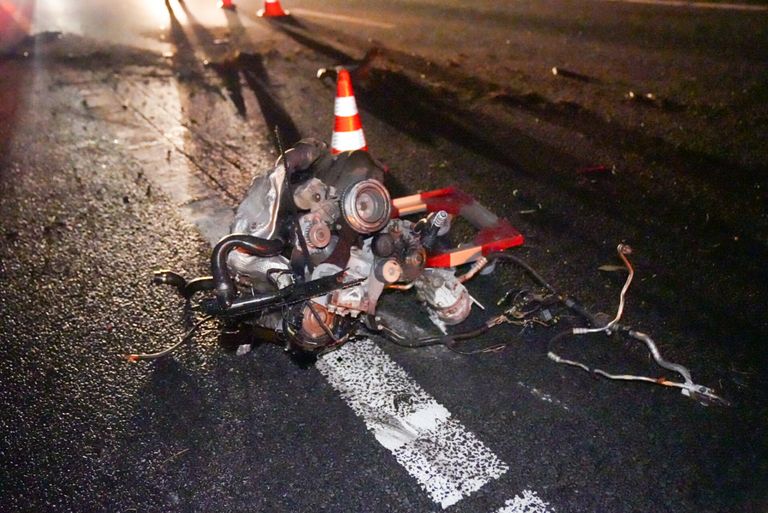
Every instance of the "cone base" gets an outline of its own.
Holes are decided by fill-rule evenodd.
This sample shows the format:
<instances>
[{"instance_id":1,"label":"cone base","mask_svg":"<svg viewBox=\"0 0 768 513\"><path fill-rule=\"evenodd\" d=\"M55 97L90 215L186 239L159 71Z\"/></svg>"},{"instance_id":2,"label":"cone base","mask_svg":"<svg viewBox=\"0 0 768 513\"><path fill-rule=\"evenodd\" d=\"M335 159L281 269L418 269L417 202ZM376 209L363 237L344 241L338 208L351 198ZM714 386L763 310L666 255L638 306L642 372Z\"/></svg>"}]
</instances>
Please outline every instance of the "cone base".
<instances>
[{"instance_id":1,"label":"cone base","mask_svg":"<svg viewBox=\"0 0 768 513\"><path fill-rule=\"evenodd\" d=\"M222 9L229 10L236 10L236 6L235 4L231 2L227 3L223 1L219 1L218 3L218 7Z\"/></svg>"},{"instance_id":2,"label":"cone base","mask_svg":"<svg viewBox=\"0 0 768 513\"><path fill-rule=\"evenodd\" d=\"M281 17L290 15L290 11L279 9L259 9L257 12L257 16L262 17Z\"/></svg>"}]
</instances>

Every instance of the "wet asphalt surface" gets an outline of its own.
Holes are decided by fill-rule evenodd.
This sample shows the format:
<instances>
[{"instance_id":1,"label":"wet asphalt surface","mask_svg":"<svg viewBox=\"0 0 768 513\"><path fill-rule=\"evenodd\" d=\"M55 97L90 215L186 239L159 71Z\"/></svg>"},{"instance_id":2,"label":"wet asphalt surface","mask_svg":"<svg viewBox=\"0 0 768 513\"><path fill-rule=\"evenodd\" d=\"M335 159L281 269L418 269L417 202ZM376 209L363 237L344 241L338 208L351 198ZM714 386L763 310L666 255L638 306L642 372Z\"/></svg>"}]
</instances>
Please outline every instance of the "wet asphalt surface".
<instances>
[{"instance_id":1,"label":"wet asphalt surface","mask_svg":"<svg viewBox=\"0 0 768 513\"><path fill-rule=\"evenodd\" d=\"M315 370L267 343L242 358L222 349L215 324L171 359L130 366L121 357L132 350L165 347L186 329L180 300L149 283L153 268L172 268L190 275L205 274L209 246L192 224L215 201L234 206L253 175L266 169L277 155L270 127L277 123L289 143L303 136L330 136L334 82L315 79L316 68L361 58L381 34L358 27L342 38L316 19L297 16L293 23L269 24L253 18L258 3L245 3L220 26L208 26L194 8L169 2L169 29L147 35L172 49L171 55L72 36L43 35L23 43L0 60L0 335L3 341L0 357L0 510L10 511L439 511ZM502 328L476 343L512 342L503 352L466 357L441 348L408 350L381 344L412 377L511 467L507 473L449 509L456 512L495 511L522 489L534 490L557 511L765 511L766 477L766 284L765 122L764 57L765 18L705 13L660 28L645 62L629 71L613 43L584 31L608 23L581 12L565 24L552 3L541 13L513 18L525 27L531 59L502 57L503 66L492 66L482 41L458 51L448 29L442 41L456 52L440 62L434 44L403 29L382 42L377 59L357 72L355 87L371 151L391 168L388 185L396 195L456 184L511 221L528 239L518 254L596 311L613 312L623 274L598 272L600 264L617 264L613 248L622 240L634 245L637 280L630 292L625 321L653 335L667 358L689 366L696 381L714 388L734 405L704 407L668 388L604 381L546 360L546 342L555 330ZM659 376L643 348L620 340L596 337L568 342L561 354L611 368ZM506 269L469 287L490 308L504 290L528 283L522 274ZM540 56L598 79L596 83L536 73ZM578 32L607 56L597 61L557 42ZM389 296L383 304L406 321L430 329L418 309ZM423 6L371 15L409 27ZM623 98L627 88L654 92L666 101L638 103ZM661 14L621 7L635 28ZM432 10L450 28L467 9ZM628 31L622 49L654 35ZM662 76L657 69L672 70L688 54L692 66ZM612 173L583 171L598 164L616 168ZM701 36L705 28L720 28L723 36ZM722 78L704 91L693 84ZM499 72L474 74L482 66Z\"/></svg>"}]
</instances>

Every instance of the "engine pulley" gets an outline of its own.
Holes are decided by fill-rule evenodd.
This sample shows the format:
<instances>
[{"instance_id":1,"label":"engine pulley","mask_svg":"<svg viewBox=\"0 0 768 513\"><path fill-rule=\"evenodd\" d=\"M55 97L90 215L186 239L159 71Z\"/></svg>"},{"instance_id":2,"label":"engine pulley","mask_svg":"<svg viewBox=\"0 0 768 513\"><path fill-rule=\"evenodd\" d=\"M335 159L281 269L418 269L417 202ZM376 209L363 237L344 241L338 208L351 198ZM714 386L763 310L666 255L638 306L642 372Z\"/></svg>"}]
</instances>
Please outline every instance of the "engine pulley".
<instances>
[{"instance_id":1,"label":"engine pulley","mask_svg":"<svg viewBox=\"0 0 768 513\"><path fill-rule=\"evenodd\" d=\"M391 210L391 200L388 190L380 181L371 178L356 182L345 190L341 198L342 215L349 226L358 233L369 234L380 230L386 226L390 218Z\"/></svg>"}]
</instances>

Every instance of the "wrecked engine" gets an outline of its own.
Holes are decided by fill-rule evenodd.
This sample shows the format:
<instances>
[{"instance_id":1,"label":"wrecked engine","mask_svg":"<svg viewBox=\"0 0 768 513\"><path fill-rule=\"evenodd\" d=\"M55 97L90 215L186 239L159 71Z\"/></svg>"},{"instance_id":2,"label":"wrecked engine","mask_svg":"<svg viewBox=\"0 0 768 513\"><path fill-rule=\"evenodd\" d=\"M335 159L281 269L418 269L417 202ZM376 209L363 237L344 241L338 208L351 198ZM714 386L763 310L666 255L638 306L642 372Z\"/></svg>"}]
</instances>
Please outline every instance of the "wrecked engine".
<instances>
[{"instance_id":1,"label":"wrecked engine","mask_svg":"<svg viewBox=\"0 0 768 513\"><path fill-rule=\"evenodd\" d=\"M156 272L155 282L173 285L187 298L202 290L214 293L199 304L202 311L231 325L250 324L274 331L289 349L314 352L344 343L363 324L375 329L374 318L378 300L386 287L416 288L418 297L429 307L431 316L448 325L461 323L470 313L471 299L465 287L449 270L425 269L427 254L450 226L445 211L435 212L417 222L391 218L391 198L383 182L385 170L366 151L354 151L331 155L324 142L307 138L281 156L272 171L255 178L236 212L230 233L215 246L211 258L212 276L189 281L170 271Z\"/></svg>"},{"instance_id":2,"label":"wrecked engine","mask_svg":"<svg viewBox=\"0 0 768 513\"><path fill-rule=\"evenodd\" d=\"M462 355L491 352L507 346L506 342L467 352L457 348L465 341L479 336L502 323L529 329L538 326L550 327L558 323L557 309L572 313L588 325L566 328L548 341L548 359L612 380L645 382L678 389L685 395L705 404L728 404L710 388L694 383L687 367L665 360L651 337L620 322L634 271L628 257L633 250L623 242L616 248L627 274L615 317L608 322L602 315L593 315L574 298L556 289L523 260L505 250L518 242L516 237L508 238L503 246L497 237L482 245L441 254L440 247L451 226L449 213L436 208L417 222L397 218L397 208L383 182L385 171L366 151L358 150L332 155L322 141L307 138L282 155L272 170L255 178L237 211L229 234L216 243L211 256L211 275L188 281L174 271L156 271L154 283L172 285L189 303L197 293L208 293L190 309L206 314L178 343L160 352L126 355L129 361L149 360L165 356L187 341L203 323L216 318L223 324L224 332L249 326L255 331L261 330L293 352L319 354L337 347L349 340L361 326L381 333L388 341L411 349L440 344ZM557 344L566 337L595 335L622 336L644 343L657 365L680 376L682 380L613 373L559 356ZM496 305L507 304L506 310L472 329L448 333L446 327L462 323L470 314L473 300L463 283L482 270L492 272L496 262L508 262L527 272L539 289L510 289ZM414 290L443 335L415 338L386 324L376 313L380 296L385 289ZM446 206L476 220L476 224L513 234L503 220L464 198L461 208ZM427 264L470 251L477 258L461 260L459 264L474 262L469 270L457 277L451 257L448 266Z\"/></svg>"}]
</instances>

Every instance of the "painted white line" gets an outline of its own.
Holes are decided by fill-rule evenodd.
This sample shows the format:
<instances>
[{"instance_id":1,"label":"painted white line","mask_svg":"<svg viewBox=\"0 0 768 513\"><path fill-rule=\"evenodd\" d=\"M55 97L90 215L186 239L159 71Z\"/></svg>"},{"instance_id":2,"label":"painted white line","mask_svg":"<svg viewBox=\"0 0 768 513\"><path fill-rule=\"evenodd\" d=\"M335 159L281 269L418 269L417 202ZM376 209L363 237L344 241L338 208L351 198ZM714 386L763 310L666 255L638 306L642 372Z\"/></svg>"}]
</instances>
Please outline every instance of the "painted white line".
<instances>
[{"instance_id":1,"label":"painted white line","mask_svg":"<svg viewBox=\"0 0 768 513\"><path fill-rule=\"evenodd\" d=\"M395 24L374 21L342 15L321 12L300 8L292 8L292 14L300 14L306 16L332 20L379 28L390 29L396 28Z\"/></svg>"},{"instance_id":2,"label":"painted white line","mask_svg":"<svg viewBox=\"0 0 768 513\"><path fill-rule=\"evenodd\" d=\"M435 502L447 508L505 473L510 468L476 437L451 416L450 412L427 393L397 364L372 341L368 339L347 344L318 360L316 367L362 420L379 442L392 452L398 462L408 471Z\"/></svg>"},{"instance_id":3,"label":"painted white line","mask_svg":"<svg viewBox=\"0 0 768 513\"><path fill-rule=\"evenodd\" d=\"M768 11L768 6L748 4L727 3L699 2L679 0L602 0L607 2L651 5L661 6L684 7L702 9L726 10L747 11Z\"/></svg>"},{"instance_id":4,"label":"painted white line","mask_svg":"<svg viewBox=\"0 0 768 513\"><path fill-rule=\"evenodd\" d=\"M529 490L524 490L521 496L516 496L512 499L506 501L505 505L495 513L549 513L548 504L541 500L536 493Z\"/></svg>"}]
</instances>

